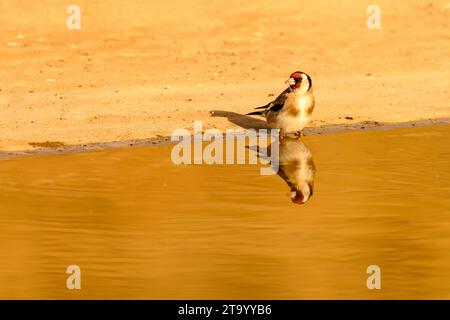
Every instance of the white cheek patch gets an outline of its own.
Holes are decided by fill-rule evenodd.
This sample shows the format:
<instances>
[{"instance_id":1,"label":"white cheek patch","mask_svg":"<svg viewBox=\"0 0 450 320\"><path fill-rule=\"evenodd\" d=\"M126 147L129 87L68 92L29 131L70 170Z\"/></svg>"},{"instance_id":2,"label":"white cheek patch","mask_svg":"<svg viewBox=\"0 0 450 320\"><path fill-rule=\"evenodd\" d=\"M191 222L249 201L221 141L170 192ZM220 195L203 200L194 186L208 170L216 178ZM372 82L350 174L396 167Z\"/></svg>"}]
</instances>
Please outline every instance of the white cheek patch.
<instances>
[{"instance_id":1,"label":"white cheek patch","mask_svg":"<svg viewBox=\"0 0 450 320\"><path fill-rule=\"evenodd\" d=\"M309 87L309 81L308 77L304 74L301 75L302 79L301 86L301 90L304 94L305 93L308 91Z\"/></svg>"}]
</instances>

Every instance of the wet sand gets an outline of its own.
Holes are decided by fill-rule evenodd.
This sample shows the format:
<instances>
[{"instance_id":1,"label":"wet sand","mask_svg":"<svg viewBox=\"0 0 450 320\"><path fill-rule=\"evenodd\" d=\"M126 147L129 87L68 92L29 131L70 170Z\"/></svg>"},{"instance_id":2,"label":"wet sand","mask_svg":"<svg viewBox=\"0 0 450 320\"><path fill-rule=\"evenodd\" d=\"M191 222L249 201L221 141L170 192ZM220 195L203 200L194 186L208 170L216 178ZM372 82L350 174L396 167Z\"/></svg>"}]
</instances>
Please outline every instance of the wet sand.
<instances>
[{"instance_id":1,"label":"wet sand","mask_svg":"<svg viewBox=\"0 0 450 320\"><path fill-rule=\"evenodd\" d=\"M366 28L366 10L369 3L347 0L334 3L323 0L305 1L287 0L282 2L263 0L242 2L234 0L225 2L200 0L182 1L101 1L79 0L82 16L81 31L68 31L65 24L67 3L59 0L41 0L31 1L7 0L0 5L0 152L49 152L41 146L68 147L83 151L91 146L108 148L115 145L147 140L158 143L175 129L192 127L193 120L202 120L205 128L235 128L259 125L261 120L238 117L267 102L284 89L284 81L291 72L300 69L312 75L317 103L310 130L320 133L333 132L335 127L360 130L380 124L431 123L437 119L449 120L450 50L448 1L417 0L397 2L382 0L377 2L382 11L382 31L371 31Z\"/></svg>"},{"instance_id":2,"label":"wet sand","mask_svg":"<svg viewBox=\"0 0 450 320\"><path fill-rule=\"evenodd\" d=\"M0 159L0 212L0 298L85 299L115 298L128 299L305 299L309 298L368 299L448 299L450 290L450 210L449 125L380 131L358 132L308 136L301 140L311 152L315 164L314 195L305 205L297 205L290 202L288 185L278 175L260 176L260 165L191 165L175 166L170 160L171 146L127 148L84 153ZM382 275L382 290L366 289L366 267L379 264ZM82 272L81 290L66 290L67 265L80 265Z\"/></svg>"},{"instance_id":3,"label":"wet sand","mask_svg":"<svg viewBox=\"0 0 450 320\"><path fill-rule=\"evenodd\" d=\"M30 143L35 146L32 150L4 152L0 152L0 159L31 156L76 153L90 152L102 150L111 150L124 148L150 146L166 146L176 144L172 142L170 136L159 136L154 138L123 141L117 141L101 143L92 143L80 145L67 145L58 141L47 141L40 143ZM383 123L367 121L350 125L329 125L312 128L304 128L303 137L308 136L357 131L370 131L379 130L383 131L402 128L413 128L427 126L436 126L450 124L450 119L437 119L428 121L416 121L401 123Z\"/></svg>"}]
</instances>

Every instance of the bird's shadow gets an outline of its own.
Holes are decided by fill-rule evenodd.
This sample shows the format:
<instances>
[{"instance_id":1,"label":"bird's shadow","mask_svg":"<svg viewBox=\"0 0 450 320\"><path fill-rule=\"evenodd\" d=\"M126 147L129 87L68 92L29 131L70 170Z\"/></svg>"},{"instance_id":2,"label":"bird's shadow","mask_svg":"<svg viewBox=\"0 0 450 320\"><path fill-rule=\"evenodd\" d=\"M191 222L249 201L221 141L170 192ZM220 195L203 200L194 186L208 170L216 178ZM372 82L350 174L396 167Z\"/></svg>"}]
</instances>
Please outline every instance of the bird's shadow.
<instances>
[{"instance_id":1,"label":"bird's shadow","mask_svg":"<svg viewBox=\"0 0 450 320\"><path fill-rule=\"evenodd\" d=\"M267 127L266 122L263 120L259 120L254 118L247 115L244 115L233 112L218 110L211 110L210 113L211 117L226 117L230 122L235 124L245 129L266 129Z\"/></svg>"}]
</instances>

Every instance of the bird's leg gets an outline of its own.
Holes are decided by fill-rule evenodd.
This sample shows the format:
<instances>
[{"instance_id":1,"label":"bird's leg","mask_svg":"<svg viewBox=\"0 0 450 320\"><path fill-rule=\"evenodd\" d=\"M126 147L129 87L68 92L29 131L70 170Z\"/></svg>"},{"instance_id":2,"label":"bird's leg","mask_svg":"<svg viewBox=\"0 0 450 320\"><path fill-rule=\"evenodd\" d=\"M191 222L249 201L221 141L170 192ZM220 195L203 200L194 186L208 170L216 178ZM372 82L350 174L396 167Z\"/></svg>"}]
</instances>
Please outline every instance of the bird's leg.
<instances>
[{"instance_id":1,"label":"bird's leg","mask_svg":"<svg viewBox=\"0 0 450 320\"><path fill-rule=\"evenodd\" d=\"M286 139L284 130L280 129L279 132L279 141L282 142Z\"/></svg>"}]
</instances>

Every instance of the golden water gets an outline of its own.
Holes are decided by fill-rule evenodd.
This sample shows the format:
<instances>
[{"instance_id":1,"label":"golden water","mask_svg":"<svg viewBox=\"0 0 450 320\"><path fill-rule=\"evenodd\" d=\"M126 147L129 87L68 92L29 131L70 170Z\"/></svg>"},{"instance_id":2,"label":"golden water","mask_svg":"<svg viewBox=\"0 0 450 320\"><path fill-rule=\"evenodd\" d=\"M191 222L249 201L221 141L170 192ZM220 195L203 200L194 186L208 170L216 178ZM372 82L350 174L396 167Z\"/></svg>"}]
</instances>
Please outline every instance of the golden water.
<instances>
[{"instance_id":1,"label":"golden water","mask_svg":"<svg viewBox=\"0 0 450 320\"><path fill-rule=\"evenodd\" d=\"M450 298L450 126L437 126L379 132L362 132L306 137L302 139L312 152L316 168L314 194L306 204L298 205L290 202L288 185L278 176L261 176L257 165L174 166L170 159L170 147L149 147L75 154L8 159L0 161L0 298L252 298L282 298L293 299L318 298ZM82 290L66 290L67 265L80 265ZM370 265L380 265L382 290L368 290L366 267Z\"/></svg>"}]
</instances>

